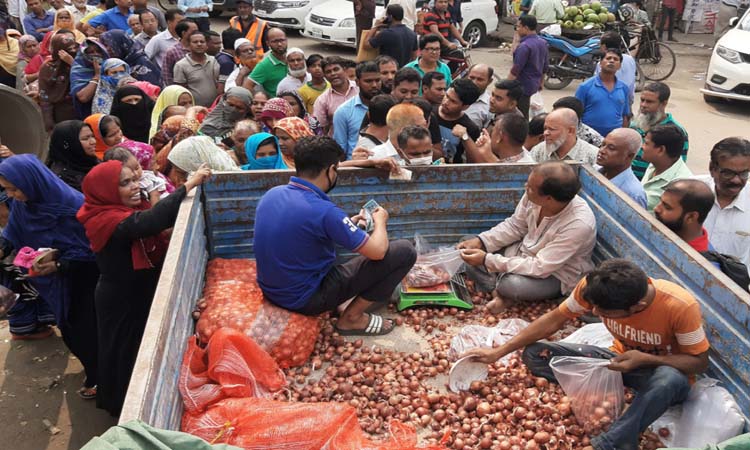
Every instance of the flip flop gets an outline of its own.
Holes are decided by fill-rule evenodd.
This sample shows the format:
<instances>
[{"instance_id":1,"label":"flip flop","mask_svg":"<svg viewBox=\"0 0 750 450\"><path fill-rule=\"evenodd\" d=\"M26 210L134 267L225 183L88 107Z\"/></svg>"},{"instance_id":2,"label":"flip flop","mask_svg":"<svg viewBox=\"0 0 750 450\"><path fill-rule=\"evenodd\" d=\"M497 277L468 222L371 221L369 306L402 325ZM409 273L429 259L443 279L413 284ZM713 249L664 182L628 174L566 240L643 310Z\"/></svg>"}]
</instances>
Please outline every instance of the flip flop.
<instances>
[{"instance_id":1,"label":"flip flop","mask_svg":"<svg viewBox=\"0 0 750 450\"><path fill-rule=\"evenodd\" d=\"M385 328L384 325L385 322L382 316L375 314L369 314L370 318L368 325L365 329L340 329L337 325L335 328L338 333L343 336L376 336L385 335L391 332L395 328L395 324L392 323L391 328Z\"/></svg>"},{"instance_id":2,"label":"flip flop","mask_svg":"<svg viewBox=\"0 0 750 450\"><path fill-rule=\"evenodd\" d=\"M88 388L84 386L77 391L77 395L83 399L88 400L95 399L97 394L97 386L92 387Z\"/></svg>"}]
</instances>

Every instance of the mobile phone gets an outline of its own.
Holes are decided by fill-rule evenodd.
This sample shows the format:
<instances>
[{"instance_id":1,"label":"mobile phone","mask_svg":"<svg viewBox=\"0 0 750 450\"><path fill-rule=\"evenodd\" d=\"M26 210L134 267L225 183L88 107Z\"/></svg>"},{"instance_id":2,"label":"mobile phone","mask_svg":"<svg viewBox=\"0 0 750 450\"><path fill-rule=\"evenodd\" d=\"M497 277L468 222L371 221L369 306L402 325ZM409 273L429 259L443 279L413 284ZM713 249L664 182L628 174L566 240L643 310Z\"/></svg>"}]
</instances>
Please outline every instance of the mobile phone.
<instances>
[{"instance_id":1,"label":"mobile phone","mask_svg":"<svg viewBox=\"0 0 750 450\"><path fill-rule=\"evenodd\" d=\"M369 234L374 228L374 221L372 215L375 209L381 206L374 200L370 199L362 208L364 212L366 222L365 231Z\"/></svg>"}]
</instances>

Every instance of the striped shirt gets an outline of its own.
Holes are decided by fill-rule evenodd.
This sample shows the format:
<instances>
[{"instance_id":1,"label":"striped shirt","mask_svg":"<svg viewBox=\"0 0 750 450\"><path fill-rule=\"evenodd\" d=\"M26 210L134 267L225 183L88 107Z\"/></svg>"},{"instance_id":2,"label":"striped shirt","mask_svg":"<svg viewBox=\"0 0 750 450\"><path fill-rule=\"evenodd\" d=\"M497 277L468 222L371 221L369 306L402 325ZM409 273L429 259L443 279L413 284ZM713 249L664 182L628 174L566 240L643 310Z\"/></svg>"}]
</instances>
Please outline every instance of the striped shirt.
<instances>
[{"instance_id":1,"label":"striped shirt","mask_svg":"<svg viewBox=\"0 0 750 450\"><path fill-rule=\"evenodd\" d=\"M423 20L426 33L428 31L431 25L437 25L439 33L445 38L448 39L449 37L451 22L451 17L450 12L446 11L442 17L434 8L428 12L424 14Z\"/></svg>"}]
</instances>

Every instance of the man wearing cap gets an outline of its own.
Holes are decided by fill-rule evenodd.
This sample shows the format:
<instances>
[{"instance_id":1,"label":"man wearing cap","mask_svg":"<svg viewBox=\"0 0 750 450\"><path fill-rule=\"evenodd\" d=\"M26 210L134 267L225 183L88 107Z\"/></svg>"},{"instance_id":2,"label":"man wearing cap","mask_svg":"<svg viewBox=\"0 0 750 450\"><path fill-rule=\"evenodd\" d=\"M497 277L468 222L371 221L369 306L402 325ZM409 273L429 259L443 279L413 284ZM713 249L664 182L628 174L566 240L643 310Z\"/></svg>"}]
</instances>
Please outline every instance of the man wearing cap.
<instances>
[{"instance_id":1,"label":"man wearing cap","mask_svg":"<svg viewBox=\"0 0 750 450\"><path fill-rule=\"evenodd\" d=\"M234 43L234 55L239 63L238 65L227 78L225 85L225 90L231 88L231 87L242 86L244 80L246 80L257 64L257 56L256 51L251 42L244 38L239 38Z\"/></svg>"},{"instance_id":2,"label":"man wearing cap","mask_svg":"<svg viewBox=\"0 0 750 450\"><path fill-rule=\"evenodd\" d=\"M256 17L253 13L253 5L252 0L236 0L236 7L238 15L231 18L229 22L230 27L241 31L244 37L251 42L256 50L258 57L262 58L269 47L267 40L268 27L267 22Z\"/></svg>"},{"instance_id":3,"label":"man wearing cap","mask_svg":"<svg viewBox=\"0 0 750 450\"><path fill-rule=\"evenodd\" d=\"M268 30L267 36L271 51L258 63L251 73L249 77L243 79L242 86L252 91L256 85L260 85L270 97L275 97L279 83L286 77L287 73L286 52L287 54L287 38L285 32L280 28L273 27ZM261 49L256 47L256 53Z\"/></svg>"},{"instance_id":4,"label":"man wearing cap","mask_svg":"<svg viewBox=\"0 0 750 450\"><path fill-rule=\"evenodd\" d=\"M307 71L307 69L304 52L299 48L294 47L287 50L286 55L287 68L288 74L277 86L277 93L291 92L295 92L307 82L311 80L311 76Z\"/></svg>"}]
</instances>

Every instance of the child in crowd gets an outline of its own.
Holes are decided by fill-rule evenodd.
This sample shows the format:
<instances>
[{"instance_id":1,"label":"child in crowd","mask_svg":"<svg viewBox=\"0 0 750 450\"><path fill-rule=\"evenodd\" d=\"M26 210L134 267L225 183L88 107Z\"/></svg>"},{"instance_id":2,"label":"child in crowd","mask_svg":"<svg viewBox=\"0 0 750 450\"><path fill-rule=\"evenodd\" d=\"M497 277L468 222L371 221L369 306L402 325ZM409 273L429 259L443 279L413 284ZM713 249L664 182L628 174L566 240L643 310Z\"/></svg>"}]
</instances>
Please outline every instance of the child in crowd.
<instances>
[{"instance_id":1,"label":"child in crowd","mask_svg":"<svg viewBox=\"0 0 750 450\"><path fill-rule=\"evenodd\" d=\"M147 144L134 141L126 141L121 144L116 146L105 153L104 161L115 160L122 162L123 166L131 169L138 178L141 190L143 195L153 206L165 196L170 195L167 191L167 182L164 178L159 176L152 170L153 156L153 148Z\"/></svg>"}]
</instances>

